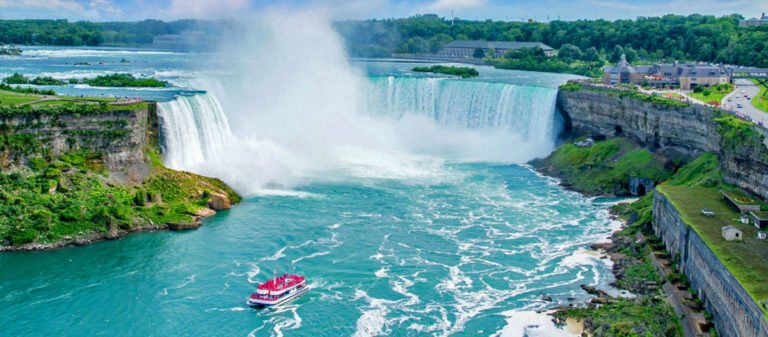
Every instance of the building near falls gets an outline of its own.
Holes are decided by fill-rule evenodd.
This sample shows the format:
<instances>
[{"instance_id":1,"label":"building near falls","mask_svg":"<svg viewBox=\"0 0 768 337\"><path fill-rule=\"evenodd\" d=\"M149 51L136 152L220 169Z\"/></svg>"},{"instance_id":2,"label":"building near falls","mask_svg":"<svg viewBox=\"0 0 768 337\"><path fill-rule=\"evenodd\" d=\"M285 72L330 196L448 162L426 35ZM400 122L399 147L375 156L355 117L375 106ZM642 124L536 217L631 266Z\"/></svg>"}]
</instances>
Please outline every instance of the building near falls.
<instances>
[{"instance_id":1,"label":"building near falls","mask_svg":"<svg viewBox=\"0 0 768 337\"><path fill-rule=\"evenodd\" d=\"M648 66L632 66L623 54L616 66L604 66L603 84L615 85L626 84L647 85L655 87L679 87L683 89L692 89L698 86L708 87L719 84L730 83L732 71L721 64L697 63L660 63Z\"/></svg>"},{"instance_id":2,"label":"building near falls","mask_svg":"<svg viewBox=\"0 0 768 337\"><path fill-rule=\"evenodd\" d=\"M739 21L739 26L743 27L758 26L768 24L768 16L764 13L763 12L760 18L754 18L742 20Z\"/></svg>"},{"instance_id":3,"label":"building near falls","mask_svg":"<svg viewBox=\"0 0 768 337\"><path fill-rule=\"evenodd\" d=\"M539 42L523 42L501 41L464 40L456 40L445 45L437 54L437 56L448 58L470 58L474 57L475 50L479 48L483 50L484 55L498 58L503 56L508 52L518 50L525 48L540 48L546 56L551 57L556 55L555 49L549 46Z\"/></svg>"},{"instance_id":4,"label":"building near falls","mask_svg":"<svg viewBox=\"0 0 768 337\"><path fill-rule=\"evenodd\" d=\"M152 47L158 49L164 49L188 51L209 51L214 50L217 46L219 41L218 37L212 35L201 31L189 31L179 34L164 34L153 37Z\"/></svg>"}]
</instances>

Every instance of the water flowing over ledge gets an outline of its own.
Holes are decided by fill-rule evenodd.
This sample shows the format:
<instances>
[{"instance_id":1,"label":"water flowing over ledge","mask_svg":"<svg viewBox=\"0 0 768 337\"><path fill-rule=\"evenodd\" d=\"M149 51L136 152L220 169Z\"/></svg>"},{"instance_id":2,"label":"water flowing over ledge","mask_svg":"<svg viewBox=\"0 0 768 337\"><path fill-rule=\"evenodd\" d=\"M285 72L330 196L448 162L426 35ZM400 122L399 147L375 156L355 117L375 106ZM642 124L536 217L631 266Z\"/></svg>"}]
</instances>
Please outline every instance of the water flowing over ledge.
<instances>
[{"instance_id":1,"label":"water flowing over ledge","mask_svg":"<svg viewBox=\"0 0 768 337\"><path fill-rule=\"evenodd\" d=\"M275 186L291 185L296 180L328 174L360 176L382 171L373 175L385 177L409 177L410 172L422 172L425 165L432 168L445 160L456 162L503 162L522 163L551 151L559 128L555 112L556 89L511 84L438 78L376 76L365 79L359 89L357 103L340 105L325 110L302 106L276 112L269 108L269 97L258 96L259 82L252 76L239 76L234 78L210 78L194 84L207 90L204 94L185 96L160 104L166 164L170 167L219 177L247 193ZM248 95L251 91L255 99L244 103L237 100ZM243 172L257 177L247 182ZM214 164L229 163L225 169Z\"/></svg>"}]
</instances>

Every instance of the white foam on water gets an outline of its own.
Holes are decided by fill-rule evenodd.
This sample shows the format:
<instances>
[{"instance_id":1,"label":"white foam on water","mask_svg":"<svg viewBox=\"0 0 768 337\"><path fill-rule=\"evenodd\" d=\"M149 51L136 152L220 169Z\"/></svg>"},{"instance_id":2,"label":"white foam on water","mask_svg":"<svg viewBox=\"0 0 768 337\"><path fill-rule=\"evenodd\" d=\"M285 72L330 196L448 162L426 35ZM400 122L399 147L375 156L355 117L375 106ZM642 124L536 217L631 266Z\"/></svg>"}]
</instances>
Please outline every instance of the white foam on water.
<instances>
[{"instance_id":1,"label":"white foam on water","mask_svg":"<svg viewBox=\"0 0 768 337\"><path fill-rule=\"evenodd\" d=\"M247 273L247 278L249 283L253 284L257 283L261 283L260 281L256 280L253 279L261 273L260 269L257 264L253 263L248 263L250 267L250 269Z\"/></svg>"},{"instance_id":2,"label":"white foam on water","mask_svg":"<svg viewBox=\"0 0 768 337\"><path fill-rule=\"evenodd\" d=\"M498 331L491 335L495 337L575 337L579 336L578 334L570 333L555 326L551 316L544 313L539 313L532 311L506 311L501 314L506 317L507 324L502 330Z\"/></svg>"},{"instance_id":3,"label":"white foam on water","mask_svg":"<svg viewBox=\"0 0 768 337\"><path fill-rule=\"evenodd\" d=\"M361 315L356 322L356 329L353 335L355 337L365 337L386 335L390 332L387 326L388 322L386 316L390 311L389 306L396 302L371 297L363 290L356 289L354 300L364 299L368 304L365 308L361 309Z\"/></svg>"},{"instance_id":4,"label":"white foam on water","mask_svg":"<svg viewBox=\"0 0 768 337\"><path fill-rule=\"evenodd\" d=\"M309 198L321 198L324 196L308 192L296 190L274 189L266 189L262 188L255 191L254 196L262 196L291 197L304 199Z\"/></svg>"},{"instance_id":5,"label":"white foam on water","mask_svg":"<svg viewBox=\"0 0 768 337\"><path fill-rule=\"evenodd\" d=\"M377 278L384 278L388 277L389 268L388 265L377 270L374 274Z\"/></svg>"},{"instance_id":6,"label":"white foam on water","mask_svg":"<svg viewBox=\"0 0 768 337\"><path fill-rule=\"evenodd\" d=\"M330 254L330 252L329 251L325 251L323 252L319 252L313 253L309 255L300 257L291 261L291 264L296 264L296 263L306 259L311 259L320 256L322 256Z\"/></svg>"},{"instance_id":7,"label":"white foam on water","mask_svg":"<svg viewBox=\"0 0 768 337\"><path fill-rule=\"evenodd\" d=\"M276 253L271 256L262 258L260 261L276 261L286 256L284 253L286 249L290 248L286 246L279 249Z\"/></svg>"},{"instance_id":8,"label":"white foam on water","mask_svg":"<svg viewBox=\"0 0 768 337\"><path fill-rule=\"evenodd\" d=\"M167 51L137 50L118 50L96 49L85 49L81 48L75 49L60 49L25 49L23 55L26 56L52 58L81 57L115 56L119 56L123 55L127 56L136 55L170 55L178 53Z\"/></svg>"}]
</instances>

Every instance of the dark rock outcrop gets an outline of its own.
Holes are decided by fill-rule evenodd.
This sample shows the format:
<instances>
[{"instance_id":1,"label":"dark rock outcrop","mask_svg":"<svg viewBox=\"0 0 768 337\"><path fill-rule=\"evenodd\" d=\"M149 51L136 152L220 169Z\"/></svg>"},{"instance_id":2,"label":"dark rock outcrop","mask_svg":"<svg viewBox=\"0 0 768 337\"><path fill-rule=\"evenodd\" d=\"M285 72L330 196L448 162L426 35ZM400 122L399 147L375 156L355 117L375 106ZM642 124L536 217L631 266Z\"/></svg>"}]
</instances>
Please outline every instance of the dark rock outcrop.
<instances>
[{"instance_id":1,"label":"dark rock outcrop","mask_svg":"<svg viewBox=\"0 0 768 337\"><path fill-rule=\"evenodd\" d=\"M208 206L211 209L215 211L230 209L231 207L231 203L229 199L226 195L218 193L210 193L209 197Z\"/></svg>"}]
</instances>

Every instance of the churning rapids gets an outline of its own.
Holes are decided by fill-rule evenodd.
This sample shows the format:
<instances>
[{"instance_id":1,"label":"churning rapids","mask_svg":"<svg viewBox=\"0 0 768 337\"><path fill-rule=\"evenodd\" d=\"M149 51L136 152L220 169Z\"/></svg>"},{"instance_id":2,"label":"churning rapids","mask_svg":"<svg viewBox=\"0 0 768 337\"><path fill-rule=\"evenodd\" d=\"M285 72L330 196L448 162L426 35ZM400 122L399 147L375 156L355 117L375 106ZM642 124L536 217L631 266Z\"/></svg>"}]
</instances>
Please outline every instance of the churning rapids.
<instances>
[{"instance_id":1,"label":"churning rapids","mask_svg":"<svg viewBox=\"0 0 768 337\"><path fill-rule=\"evenodd\" d=\"M411 73L414 62L347 61L340 41L326 24L318 23L307 31L284 29L279 21L259 32L274 38L236 44L252 51L217 64L209 54L82 48L32 48L21 58L5 59L2 71L76 78L115 71L157 76L174 84L173 88L137 90L77 87L58 88L62 93L134 95L159 100L166 166L220 177L246 196L243 203L204 221L205 226L194 232L135 234L122 240L48 252L5 253L0 255L0 325L5 335L270 336L559 336L568 334L554 328L548 318L533 311L589 299L580 284L604 286L612 281L609 264L584 249L591 243L603 239L618 225L608 217L608 200L589 198L561 189L555 180L537 175L522 163L552 151L559 126L554 109L556 86L569 77L560 75L505 71L480 66L481 78L465 80ZM255 284L271 277L273 270L306 275L314 288L304 296L275 310L252 310L243 303ZM313 58L295 50L316 50ZM90 62L93 66L74 66L74 62Z\"/></svg>"}]
</instances>

